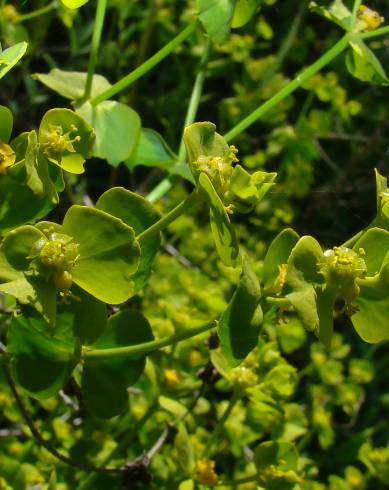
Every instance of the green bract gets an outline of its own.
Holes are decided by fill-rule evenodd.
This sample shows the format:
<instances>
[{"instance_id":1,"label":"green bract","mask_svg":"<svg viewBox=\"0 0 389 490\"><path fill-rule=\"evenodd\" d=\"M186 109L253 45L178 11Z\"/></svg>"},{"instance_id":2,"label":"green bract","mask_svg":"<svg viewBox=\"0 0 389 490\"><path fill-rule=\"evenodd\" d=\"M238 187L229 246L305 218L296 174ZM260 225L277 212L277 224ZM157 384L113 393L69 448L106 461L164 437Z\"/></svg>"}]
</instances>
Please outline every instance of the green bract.
<instances>
[{"instance_id":1,"label":"green bract","mask_svg":"<svg viewBox=\"0 0 389 490\"><path fill-rule=\"evenodd\" d=\"M51 324L55 323L56 290L68 292L73 282L101 301L115 304L125 302L133 293L132 277L138 269L140 250L135 238L133 229L120 220L101 210L79 206L72 206L66 214L62 225L46 222L37 227L29 226L20 227L8 234L0 246L0 258L2 265L0 290L16 297L20 302L32 304L45 318Z\"/></svg>"},{"instance_id":2,"label":"green bract","mask_svg":"<svg viewBox=\"0 0 389 490\"><path fill-rule=\"evenodd\" d=\"M74 112L68 109L51 109L43 117L39 129L39 143L41 154L51 162L55 163L66 171L77 174L84 172L83 165L86 159L90 156L95 137L93 129L84 119Z\"/></svg>"}]
</instances>

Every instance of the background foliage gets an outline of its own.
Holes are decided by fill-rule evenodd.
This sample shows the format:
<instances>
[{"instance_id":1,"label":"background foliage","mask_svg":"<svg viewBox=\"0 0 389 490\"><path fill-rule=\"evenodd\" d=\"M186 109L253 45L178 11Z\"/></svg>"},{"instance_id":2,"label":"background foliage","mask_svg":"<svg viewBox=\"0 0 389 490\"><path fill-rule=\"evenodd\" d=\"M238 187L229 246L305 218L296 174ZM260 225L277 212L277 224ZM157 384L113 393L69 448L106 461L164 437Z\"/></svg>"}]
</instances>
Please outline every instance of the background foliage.
<instances>
[{"instance_id":1,"label":"background foliage","mask_svg":"<svg viewBox=\"0 0 389 490\"><path fill-rule=\"evenodd\" d=\"M342 490L386 489L389 483L387 344L363 344L340 309L335 321L336 334L329 351L304 329L295 315L280 311L276 322L267 317L259 344L242 365L238 381L224 367L208 335L151 354L137 384L121 395L126 414L108 421L93 416L87 411L88 400L81 399L74 380L56 397L39 401L26 400L42 434L80 463L117 466L151 448L169 422L175 424L165 445L152 457L149 474L92 474L64 465L35 443L5 382L0 379L0 490L134 488L136 480L140 488L206 488L206 481L196 477L196 464L205 450L216 419L222 415L237 385L241 391L220 437L208 451L223 488L257 489L256 482L234 483L261 470L265 489ZM268 243L286 226L314 235L325 247L340 243L371 222L376 210L374 168L387 174L389 154L388 149L387 87L366 84L348 75L342 55L235 140L248 170L278 171L278 183L252 213L235 219L243 247L254 260L254 270L260 272ZM213 121L221 134L226 132L340 39L340 29L308 10L308 1L264 0L248 24L236 29L212 49L197 121ZM116 99L139 113L143 128L153 128L163 139L150 130L149 137L158 140L158 167L134 154L124 162L110 151L107 164L104 142L100 142L100 158L89 159L81 176L66 174L66 193L47 219L61 223L70 204L94 204L103 192L117 184L145 196L166 176L179 147L186 108L207 40L200 28L158 66L121 93ZM148 285L126 303L129 308L141 308L152 326L143 341L163 337L222 314L239 280L236 272L222 264L214 248L205 205L180 218L167 230ZM96 6L92 1L79 10L70 10L57 3L45 14L18 22L16 17L46 6L47 1L3 2L0 15L1 41L6 46L26 40L29 44L26 56L1 83L0 103L13 109L15 134L39 127L43 115L53 107L69 107L67 100L48 88L41 75L55 69L86 72ZM132 1L110 0L96 71L113 83L163 46L192 20L197 10L197 2L166 0ZM191 185L173 175L173 188L155 204L161 213L172 208L186 196ZM387 37L369 43L385 67L389 56ZM383 0L375 0L371 6L389 20L389 5ZM8 304L2 304L1 334L9 327ZM199 399L189 414L183 417L197 395ZM137 145L128 135L129 152ZM215 471L207 469L211 482ZM276 446L279 439L287 446Z\"/></svg>"}]
</instances>

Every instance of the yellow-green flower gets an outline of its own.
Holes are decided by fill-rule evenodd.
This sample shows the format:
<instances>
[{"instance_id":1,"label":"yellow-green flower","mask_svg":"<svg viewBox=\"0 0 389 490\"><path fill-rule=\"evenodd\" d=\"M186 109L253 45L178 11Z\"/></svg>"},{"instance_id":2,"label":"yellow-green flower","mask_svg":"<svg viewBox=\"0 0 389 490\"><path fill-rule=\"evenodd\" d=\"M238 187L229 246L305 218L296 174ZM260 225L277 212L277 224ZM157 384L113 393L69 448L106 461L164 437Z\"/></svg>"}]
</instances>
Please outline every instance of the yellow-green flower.
<instances>
[{"instance_id":1,"label":"yellow-green flower","mask_svg":"<svg viewBox=\"0 0 389 490\"><path fill-rule=\"evenodd\" d=\"M12 148L7 144L0 141L0 175L2 175L6 173L8 167L12 166L15 162L16 158L16 155Z\"/></svg>"}]
</instances>

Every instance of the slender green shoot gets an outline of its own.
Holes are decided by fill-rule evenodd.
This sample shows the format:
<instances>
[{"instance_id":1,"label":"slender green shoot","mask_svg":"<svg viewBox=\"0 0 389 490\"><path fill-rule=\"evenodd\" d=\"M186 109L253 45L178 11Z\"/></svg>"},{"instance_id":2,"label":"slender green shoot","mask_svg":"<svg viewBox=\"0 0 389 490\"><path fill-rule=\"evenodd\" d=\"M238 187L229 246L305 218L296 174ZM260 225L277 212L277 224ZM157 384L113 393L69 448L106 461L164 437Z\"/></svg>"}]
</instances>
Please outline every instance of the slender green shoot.
<instances>
[{"instance_id":1,"label":"slender green shoot","mask_svg":"<svg viewBox=\"0 0 389 490\"><path fill-rule=\"evenodd\" d=\"M87 75L84 92L84 98L85 100L89 99L91 94L92 88L93 77L97 61L97 56L100 44L107 4L107 0L98 0L97 5L94 27L91 46L90 57L89 59Z\"/></svg>"},{"instance_id":2,"label":"slender green shoot","mask_svg":"<svg viewBox=\"0 0 389 490\"><path fill-rule=\"evenodd\" d=\"M114 96L129 86L134 82L147 73L155 66L170 54L178 46L194 32L197 27L197 20L188 26L180 33L156 53L143 63L108 89L97 96L91 99L91 104L96 105Z\"/></svg>"}]
</instances>

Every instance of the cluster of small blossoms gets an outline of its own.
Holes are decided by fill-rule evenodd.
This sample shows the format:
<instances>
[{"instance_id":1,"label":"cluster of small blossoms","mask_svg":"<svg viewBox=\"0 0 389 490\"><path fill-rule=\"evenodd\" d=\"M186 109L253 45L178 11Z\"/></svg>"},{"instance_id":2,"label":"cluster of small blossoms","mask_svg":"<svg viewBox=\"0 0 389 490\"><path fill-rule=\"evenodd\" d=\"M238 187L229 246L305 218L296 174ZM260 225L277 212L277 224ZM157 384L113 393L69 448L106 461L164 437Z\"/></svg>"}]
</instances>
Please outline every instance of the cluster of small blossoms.
<instances>
[{"instance_id":1,"label":"cluster of small blossoms","mask_svg":"<svg viewBox=\"0 0 389 490\"><path fill-rule=\"evenodd\" d=\"M68 291L72 284L72 278L71 271L75 264L79 256L78 251L78 244L72 243L72 238L64 234L49 232L46 238L39 239L32 248L29 258L33 259L31 267L34 270L48 278L53 278L55 285L59 291L64 292Z\"/></svg>"},{"instance_id":2,"label":"cluster of small blossoms","mask_svg":"<svg viewBox=\"0 0 389 490\"><path fill-rule=\"evenodd\" d=\"M377 12L371 9L365 5L360 5L358 12L358 26L359 30L365 30L369 31L377 29L384 21L384 17L383 17Z\"/></svg>"},{"instance_id":3,"label":"cluster of small blossoms","mask_svg":"<svg viewBox=\"0 0 389 490\"><path fill-rule=\"evenodd\" d=\"M223 157L219 156L210 156L200 155L196 161L194 161L192 165L198 174L205 173L211 181L216 191L221 198L228 195L233 169L233 164L240 162L237 157L238 149L232 145L229 148L230 151L226 153Z\"/></svg>"},{"instance_id":4,"label":"cluster of small blossoms","mask_svg":"<svg viewBox=\"0 0 389 490\"><path fill-rule=\"evenodd\" d=\"M71 125L71 129L64 134L62 126L50 124L48 126L49 129L44 131L41 138L42 142L41 145L43 154L45 154L50 160L54 160L59 163L61 162L63 153L66 151L72 153L76 152L73 143L80 141L81 137L78 135L71 139L70 135L73 133L78 132L78 128L74 125Z\"/></svg>"},{"instance_id":5,"label":"cluster of small blossoms","mask_svg":"<svg viewBox=\"0 0 389 490\"><path fill-rule=\"evenodd\" d=\"M16 159L16 155L12 148L7 144L0 141L0 175L4 175L9 167L10 167L14 164Z\"/></svg>"},{"instance_id":6,"label":"cluster of small blossoms","mask_svg":"<svg viewBox=\"0 0 389 490\"><path fill-rule=\"evenodd\" d=\"M199 459L196 464L196 479L204 485L209 486L213 486L217 484L218 480L218 476L215 470L215 461L208 459Z\"/></svg>"},{"instance_id":7,"label":"cluster of small blossoms","mask_svg":"<svg viewBox=\"0 0 389 490\"><path fill-rule=\"evenodd\" d=\"M319 264L320 272L324 277L328 286L337 288L343 296L348 306L359 294L359 287L356 283L356 279L362 278L366 275L367 269L364 258L365 254L364 250L360 249L356 252L346 247L340 246L325 251L323 255L323 259Z\"/></svg>"}]
</instances>

